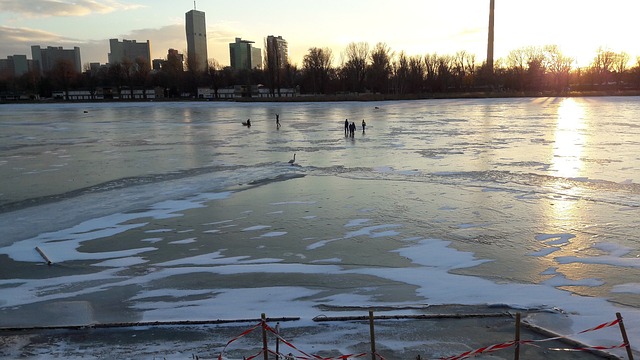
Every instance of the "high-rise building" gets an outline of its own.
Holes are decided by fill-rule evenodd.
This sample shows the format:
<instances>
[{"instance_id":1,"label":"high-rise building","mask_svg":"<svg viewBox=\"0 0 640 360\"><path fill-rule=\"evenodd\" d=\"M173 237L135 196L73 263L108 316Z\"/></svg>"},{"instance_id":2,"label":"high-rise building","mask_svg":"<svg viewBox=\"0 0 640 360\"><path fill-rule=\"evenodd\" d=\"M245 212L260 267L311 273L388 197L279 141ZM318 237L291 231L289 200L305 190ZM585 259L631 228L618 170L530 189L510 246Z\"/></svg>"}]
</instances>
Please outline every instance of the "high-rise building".
<instances>
[{"instance_id":1,"label":"high-rise building","mask_svg":"<svg viewBox=\"0 0 640 360\"><path fill-rule=\"evenodd\" d=\"M280 36L274 37L276 36L269 35L267 38L266 47L268 65L271 66L272 64L274 68L285 68L288 63L288 46L287 41ZM265 68L267 65L265 63Z\"/></svg>"},{"instance_id":2,"label":"high-rise building","mask_svg":"<svg viewBox=\"0 0 640 360\"><path fill-rule=\"evenodd\" d=\"M108 61L111 65L128 61L134 63L141 58L149 69L151 64L150 47L150 43L148 39L146 42L136 42L136 40L129 40L123 39L122 43L118 39L109 39L111 53L108 54Z\"/></svg>"},{"instance_id":3,"label":"high-rise building","mask_svg":"<svg viewBox=\"0 0 640 360\"><path fill-rule=\"evenodd\" d=\"M240 38L235 38L235 43L229 43L230 57L230 63L231 67L238 70L241 69L262 69L262 53L261 49L252 47L253 41L243 40Z\"/></svg>"},{"instance_id":4,"label":"high-rise building","mask_svg":"<svg viewBox=\"0 0 640 360\"><path fill-rule=\"evenodd\" d=\"M208 67L207 43L205 13L194 9L185 14L186 22L187 54L187 63L189 67L193 67L198 71L206 71Z\"/></svg>"},{"instance_id":5,"label":"high-rise building","mask_svg":"<svg viewBox=\"0 0 640 360\"><path fill-rule=\"evenodd\" d=\"M47 47L46 49L42 49L39 45L33 45L31 48L33 60L38 62L39 70L42 72L48 72L55 68L56 64L62 61L69 63L71 65L75 72L80 73L82 70L82 66L79 47L74 47L74 49L64 49L61 47Z\"/></svg>"},{"instance_id":6,"label":"high-rise building","mask_svg":"<svg viewBox=\"0 0 640 360\"><path fill-rule=\"evenodd\" d=\"M32 70L33 65L33 61L27 59L26 55L12 55L14 56L9 56L5 59L0 59L0 79L22 76Z\"/></svg>"}]
</instances>

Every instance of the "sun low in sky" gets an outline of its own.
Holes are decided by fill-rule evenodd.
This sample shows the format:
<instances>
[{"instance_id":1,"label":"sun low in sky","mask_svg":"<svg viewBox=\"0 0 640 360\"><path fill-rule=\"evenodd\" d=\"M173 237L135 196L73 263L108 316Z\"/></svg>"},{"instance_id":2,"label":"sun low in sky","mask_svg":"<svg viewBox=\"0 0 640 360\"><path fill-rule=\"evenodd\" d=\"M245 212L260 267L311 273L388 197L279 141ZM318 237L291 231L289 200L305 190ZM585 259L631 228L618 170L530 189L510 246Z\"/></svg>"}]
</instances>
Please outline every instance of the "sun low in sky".
<instances>
[{"instance_id":1,"label":"sun low in sky","mask_svg":"<svg viewBox=\"0 0 640 360\"><path fill-rule=\"evenodd\" d=\"M209 55L223 65L229 65L228 45L237 37L255 42L255 47L263 48L264 39L269 35L281 36L288 41L291 62L299 65L310 47L331 48L336 62L340 63L340 55L350 42L367 42L372 47L379 42L385 43L396 53L403 51L408 55L453 54L462 50L475 54L478 64L486 60L489 0L398 0L393 2L377 0L358 0L340 1L246 0L241 3L199 0L195 7L206 14ZM150 40L153 58L165 58L169 47L183 52L186 48L184 21L186 12L195 8L191 0L166 1L150 0L0 0L0 58L22 53L31 58L30 45L80 47L82 62L106 62L109 49L108 39L113 38L143 41ZM565 55L575 58L578 65L585 66L590 64L599 48L628 53L633 63L640 52L640 43L635 39L637 16L640 11L640 0L610 0L605 3L579 0L495 0L495 58L505 58L511 50L531 46L558 45Z\"/></svg>"}]
</instances>

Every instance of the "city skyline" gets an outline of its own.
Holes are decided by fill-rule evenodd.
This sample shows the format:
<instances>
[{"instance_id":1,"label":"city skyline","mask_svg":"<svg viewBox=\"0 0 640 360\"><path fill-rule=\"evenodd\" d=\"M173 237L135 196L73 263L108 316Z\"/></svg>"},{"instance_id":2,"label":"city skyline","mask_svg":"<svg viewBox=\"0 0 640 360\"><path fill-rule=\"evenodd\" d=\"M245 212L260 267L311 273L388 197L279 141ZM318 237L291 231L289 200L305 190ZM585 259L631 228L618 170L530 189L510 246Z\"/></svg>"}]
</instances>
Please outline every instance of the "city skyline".
<instances>
[{"instance_id":1,"label":"city skyline","mask_svg":"<svg viewBox=\"0 0 640 360\"><path fill-rule=\"evenodd\" d=\"M331 0L321 3L302 4L288 0L280 0L266 3L255 0L248 0L241 9L226 3L198 2L195 9L206 13L209 58L224 66L229 65L228 44L238 37L252 41L261 49L267 35L281 36L288 41L290 61L300 66L303 57L311 47L327 47L333 51L335 63L339 63L341 53L350 42L366 42L372 47L378 42L386 43L396 54L403 50L407 55L452 54L462 50L475 54L477 64L484 62L486 57L489 0L427 1L401 0L389 6L388 2L355 0L347 3ZM151 42L151 59L164 58L170 47L186 54L185 19L183 15L194 7L193 1L157 2L146 0L96 2L92 1L0 0L0 58L15 55L28 54L31 45L73 47L80 47L83 64L94 62L106 63L110 38ZM495 29L495 59L505 58L509 51L528 46L558 45L565 54L576 59L579 66L589 65L599 47L629 54L633 64L640 53L640 45L635 40L634 17L640 7L636 0L610 0L605 8L576 0L539 0L535 2L497 0L496 4Z\"/></svg>"}]
</instances>

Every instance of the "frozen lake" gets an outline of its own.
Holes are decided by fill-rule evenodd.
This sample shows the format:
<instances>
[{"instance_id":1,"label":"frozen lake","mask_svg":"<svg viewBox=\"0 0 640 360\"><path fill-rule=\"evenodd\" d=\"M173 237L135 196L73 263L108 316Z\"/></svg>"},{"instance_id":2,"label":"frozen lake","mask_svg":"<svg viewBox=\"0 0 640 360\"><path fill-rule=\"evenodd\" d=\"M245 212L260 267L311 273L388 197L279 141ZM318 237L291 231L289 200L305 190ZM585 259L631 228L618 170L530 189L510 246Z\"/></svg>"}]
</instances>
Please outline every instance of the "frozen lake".
<instances>
[{"instance_id":1,"label":"frozen lake","mask_svg":"<svg viewBox=\"0 0 640 360\"><path fill-rule=\"evenodd\" d=\"M309 319L317 315L345 314L353 306L405 307L430 304L500 304L564 315L565 321L545 325L567 335L613 319L621 311L634 348L640 348L640 242L636 231L640 204L640 99L636 97L592 98L484 99L374 102L302 103L143 103L0 105L0 327L103 322L248 318L265 312L270 316L299 316ZM575 335L594 345L612 346L620 343L618 332ZM354 138L343 135L345 118L357 125ZM41 248L55 264L47 266L34 248ZM240 125L250 117L251 129ZM275 128L276 113L283 127ZM295 167L287 164L296 153Z\"/></svg>"}]
</instances>

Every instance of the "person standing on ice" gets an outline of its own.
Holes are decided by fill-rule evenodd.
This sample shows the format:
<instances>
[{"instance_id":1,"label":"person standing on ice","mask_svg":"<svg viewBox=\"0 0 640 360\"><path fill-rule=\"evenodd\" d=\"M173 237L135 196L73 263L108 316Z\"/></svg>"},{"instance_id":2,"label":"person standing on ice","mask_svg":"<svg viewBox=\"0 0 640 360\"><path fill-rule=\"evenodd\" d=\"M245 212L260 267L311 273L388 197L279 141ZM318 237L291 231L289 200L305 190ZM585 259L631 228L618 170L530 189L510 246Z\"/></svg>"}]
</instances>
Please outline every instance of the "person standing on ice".
<instances>
[{"instance_id":1,"label":"person standing on ice","mask_svg":"<svg viewBox=\"0 0 640 360\"><path fill-rule=\"evenodd\" d=\"M344 129L345 133L345 136L348 136L349 126L349 124L348 119L345 119L345 131Z\"/></svg>"},{"instance_id":2,"label":"person standing on ice","mask_svg":"<svg viewBox=\"0 0 640 360\"><path fill-rule=\"evenodd\" d=\"M364 135L365 131L366 123L364 119L362 121L362 131Z\"/></svg>"}]
</instances>

